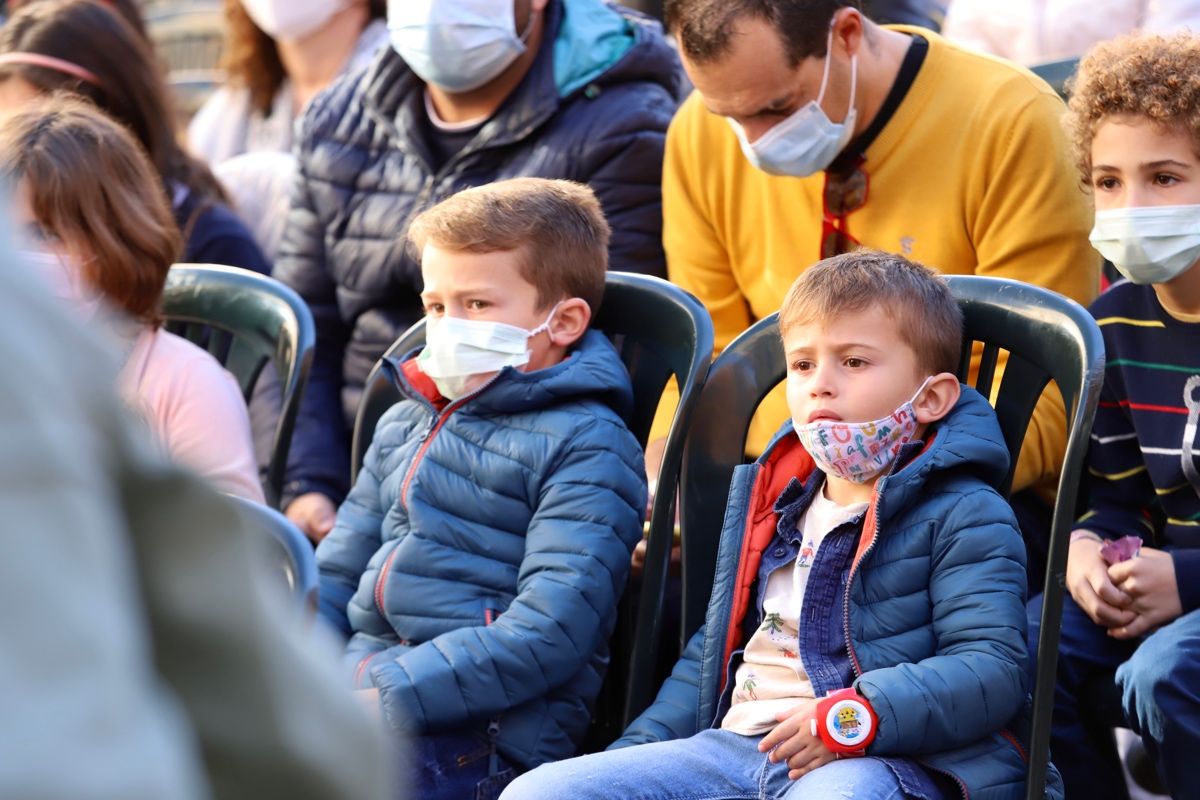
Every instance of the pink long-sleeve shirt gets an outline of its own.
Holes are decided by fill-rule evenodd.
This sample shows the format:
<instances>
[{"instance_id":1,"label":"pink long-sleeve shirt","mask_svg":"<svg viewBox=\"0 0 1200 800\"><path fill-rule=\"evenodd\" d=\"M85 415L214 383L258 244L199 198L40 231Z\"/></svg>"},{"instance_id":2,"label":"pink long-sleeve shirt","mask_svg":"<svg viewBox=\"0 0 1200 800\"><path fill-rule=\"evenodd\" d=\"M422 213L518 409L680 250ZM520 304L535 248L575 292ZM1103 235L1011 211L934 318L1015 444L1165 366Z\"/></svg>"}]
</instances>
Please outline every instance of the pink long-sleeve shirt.
<instances>
[{"instance_id":1,"label":"pink long-sleeve shirt","mask_svg":"<svg viewBox=\"0 0 1200 800\"><path fill-rule=\"evenodd\" d=\"M210 480L219 490L261 503L265 501L258 475L247 408L235 379L210 354L182 338L165 331L145 328L139 333L119 377L120 390L125 399L146 421L170 457Z\"/></svg>"}]
</instances>

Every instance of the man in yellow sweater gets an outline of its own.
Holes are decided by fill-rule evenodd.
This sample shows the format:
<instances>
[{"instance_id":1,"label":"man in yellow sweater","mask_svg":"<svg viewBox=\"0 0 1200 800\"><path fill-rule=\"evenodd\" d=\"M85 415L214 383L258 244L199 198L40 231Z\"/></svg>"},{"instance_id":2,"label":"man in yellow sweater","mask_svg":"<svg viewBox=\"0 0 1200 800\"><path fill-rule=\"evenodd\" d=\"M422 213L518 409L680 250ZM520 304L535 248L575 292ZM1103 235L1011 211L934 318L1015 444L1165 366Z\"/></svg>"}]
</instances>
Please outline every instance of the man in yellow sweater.
<instances>
[{"instance_id":1,"label":"man in yellow sweater","mask_svg":"<svg viewBox=\"0 0 1200 800\"><path fill-rule=\"evenodd\" d=\"M664 238L670 280L698 296L712 314L719 349L756 320L775 311L794 277L819 259L861 246L899 253L945 273L1001 276L1040 285L1087 304L1097 292L1099 260L1087 241L1092 219L1091 202L1073 169L1061 123L1063 103L1043 81L1015 65L958 48L930 31L909 26L878 26L860 13L857 0L668 0L667 21L678 38L685 68L697 89L677 113L668 133L663 182ZM1018 464L1014 490L1044 484L1058 475L1065 447L1065 413L1058 391L1049 391L1037 408ZM781 390L768 397L752 427L748 449L757 454L788 415ZM663 403L652 439L664 437L674 403ZM648 465L656 476L660 442L648 448Z\"/></svg>"}]
</instances>

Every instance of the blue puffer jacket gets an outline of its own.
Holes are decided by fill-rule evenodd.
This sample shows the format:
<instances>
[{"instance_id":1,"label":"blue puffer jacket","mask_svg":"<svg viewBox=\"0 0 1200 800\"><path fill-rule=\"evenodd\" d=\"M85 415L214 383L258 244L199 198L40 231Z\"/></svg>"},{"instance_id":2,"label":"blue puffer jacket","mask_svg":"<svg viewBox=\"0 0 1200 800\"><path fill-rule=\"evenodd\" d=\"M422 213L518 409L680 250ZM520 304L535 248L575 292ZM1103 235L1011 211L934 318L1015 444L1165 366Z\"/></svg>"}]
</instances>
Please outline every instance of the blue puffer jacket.
<instances>
[{"instance_id":1,"label":"blue puffer jacket","mask_svg":"<svg viewBox=\"0 0 1200 800\"><path fill-rule=\"evenodd\" d=\"M596 0L550 0L543 44L525 79L464 149L435 171L425 135L424 85L389 46L364 73L347 76L313 100L302 119L297 148L300 174L273 275L296 290L311 307L317 327L317 349L290 452L286 498L317 490L338 501L346 494L349 471L348 436L366 375L388 346L422 315L420 267L404 241L412 217L463 188L521 176L570 179L591 184L613 229L610 251L611 269L666 276L661 241L661 170L666 130L676 107L680 67L657 22Z\"/></svg>"},{"instance_id":2,"label":"blue puffer jacket","mask_svg":"<svg viewBox=\"0 0 1200 800\"><path fill-rule=\"evenodd\" d=\"M397 367L397 384L406 397L382 417L358 479L338 514L336 526L318 548L322 615L351 637L347 652L358 688L378 686L386 716L395 729L418 733L483 727L500 718L499 749L504 758L524 768L573 755L584 732L608 661L608 642L633 547L640 537L646 493L642 450L622 421L632 406L632 391L625 367L604 335L591 330L567 360L531 374L507 368L483 390L447 405L411 359Z\"/></svg>"},{"instance_id":3,"label":"blue puffer jacket","mask_svg":"<svg viewBox=\"0 0 1200 800\"><path fill-rule=\"evenodd\" d=\"M805 594L805 624L821 630L800 632L805 642L846 641L833 656L801 646L802 657L818 695L852 683L879 715L879 728L868 754L887 758L899 775L914 762L957 781L965 799L1008 800L1024 797L1025 756L1017 733L1027 731L1028 694L1024 604L1026 590L1025 551L1010 507L993 488L1004 476L1009 460L993 410L977 392L964 386L961 399L927 442L908 445L890 474L880 480L855 546L846 548L845 573L827 577L846 589L833 592L814 591L815 573ZM688 736L719 721L728 705L728 685L748 632L761 624L761 602L752 613L754 587L768 567L782 560L785 540L776 533L781 511L796 515L822 477L790 429L778 435L757 463L736 470L721 539L716 578L705 624L694 637L652 706L631 725L614 747ZM1052 769L1048 796L1062 797L1061 781Z\"/></svg>"}]
</instances>

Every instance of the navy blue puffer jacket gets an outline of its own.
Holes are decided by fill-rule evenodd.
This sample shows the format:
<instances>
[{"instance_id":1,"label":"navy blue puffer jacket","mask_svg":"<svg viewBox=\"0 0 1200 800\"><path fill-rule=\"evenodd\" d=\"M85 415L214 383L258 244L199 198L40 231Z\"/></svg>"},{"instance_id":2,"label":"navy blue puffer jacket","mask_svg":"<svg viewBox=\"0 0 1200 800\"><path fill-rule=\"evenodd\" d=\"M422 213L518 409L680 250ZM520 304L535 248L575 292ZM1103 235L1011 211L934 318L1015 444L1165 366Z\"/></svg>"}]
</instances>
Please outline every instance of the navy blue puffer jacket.
<instances>
[{"instance_id":1,"label":"navy blue puffer jacket","mask_svg":"<svg viewBox=\"0 0 1200 800\"><path fill-rule=\"evenodd\" d=\"M399 730L420 733L483 727L499 717L499 752L522 769L573 755L581 739L608 660L607 642L640 530L646 495L642 451L622 420L633 404L629 376L605 336L591 330L569 357L558 365L527 374L507 368L481 392L445 405L429 380L410 362L398 367L397 384L406 397L382 417L359 477L338 513L336 526L318 547L322 615L350 637L347 654L358 688L377 686L388 721Z\"/></svg>"},{"instance_id":2,"label":"navy blue puffer jacket","mask_svg":"<svg viewBox=\"0 0 1200 800\"><path fill-rule=\"evenodd\" d=\"M412 217L459 190L522 175L587 182L596 192L613 230L609 261L613 269L666 276L661 241L660 182L665 133L676 106L680 65L656 21L596 0L550 0L542 46L525 79L469 144L436 171L425 137L424 85L390 47L363 73L347 76L313 100L303 117L297 147L300 173L274 274L308 301L317 325L317 351L291 448L286 497L316 490L340 501L349 475L348 434L364 380L375 362L400 333L422 316L420 267L405 245L406 229Z\"/></svg>"},{"instance_id":3,"label":"navy blue puffer jacket","mask_svg":"<svg viewBox=\"0 0 1200 800\"><path fill-rule=\"evenodd\" d=\"M965 800L1018 800L1024 797L1025 754L1021 744L1029 702L1025 611L1025 550L1010 507L993 488L1005 475L1009 459L993 410L982 396L966 386L957 405L936 427L927 447L907 446L891 473L879 480L848 575L829 576L845 587L829 605L821 592L804 595L823 604L804 611L806 624L832 626L810 638L822 642L844 637L849 662L846 676L879 715L879 726L868 755L916 762L957 782ZM796 495L795 485L780 489L796 476L807 485L817 473L793 431L781 432L757 463L736 469L723 528L713 591L704 626L696 633L653 705L634 721L614 747L688 736L719 721L727 707L728 677L734 675L747 621L758 628L762 608L754 609L753 589L765 551L781 547L775 531L781 504ZM828 671L809 672L817 694L837 689ZM1046 797L1062 798L1061 778L1052 768Z\"/></svg>"}]
</instances>

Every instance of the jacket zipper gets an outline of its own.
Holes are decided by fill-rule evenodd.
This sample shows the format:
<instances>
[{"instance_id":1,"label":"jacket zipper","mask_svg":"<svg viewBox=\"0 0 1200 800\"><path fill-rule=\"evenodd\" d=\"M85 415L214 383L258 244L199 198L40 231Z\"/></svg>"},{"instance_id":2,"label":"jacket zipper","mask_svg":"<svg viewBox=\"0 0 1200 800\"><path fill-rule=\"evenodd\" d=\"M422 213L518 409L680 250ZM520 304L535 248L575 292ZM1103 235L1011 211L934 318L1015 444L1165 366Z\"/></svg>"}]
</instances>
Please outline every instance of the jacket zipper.
<instances>
[{"instance_id":1,"label":"jacket zipper","mask_svg":"<svg viewBox=\"0 0 1200 800\"><path fill-rule=\"evenodd\" d=\"M873 549L878 538L879 528L877 513L877 505L881 492L882 486L877 485L867 515L872 523L871 539L867 546L857 555L847 578L843 601L843 626L846 649L855 677L862 676L862 670L853 646L849 624L849 607L852 584L859 567ZM881 484L888 479L884 477L880 482ZM868 533L864 530L863 534Z\"/></svg>"},{"instance_id":2,"label":"jacket zipper","mask_svg":"<svg viewBox=\"0 0 1200 800\"><path fill-rule=\"evenodd\" d=\"M967 787L963 781L954 773L944 769L933 766L921 759L916 759L917 763L929 770L946 776L952 780L958 786L964 800L970 800L970 795Z\"/></svg>"},{"instance_id":3,"label":"jacket zipper","mask_svg":"<svg viewBox=\"0 0 1200 800\"><path fill-rule=\"evenodd\" d=\"M497 374L475 390L450 403L438 416L435 422L424 435L419 449L409 467L401 486L400 499L401 507L408 512L409 494L412 480L421 461L436 435L448 420L452 413L477 396L490 386L500 376Z\"/></svg>"}]
</instances>

